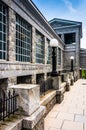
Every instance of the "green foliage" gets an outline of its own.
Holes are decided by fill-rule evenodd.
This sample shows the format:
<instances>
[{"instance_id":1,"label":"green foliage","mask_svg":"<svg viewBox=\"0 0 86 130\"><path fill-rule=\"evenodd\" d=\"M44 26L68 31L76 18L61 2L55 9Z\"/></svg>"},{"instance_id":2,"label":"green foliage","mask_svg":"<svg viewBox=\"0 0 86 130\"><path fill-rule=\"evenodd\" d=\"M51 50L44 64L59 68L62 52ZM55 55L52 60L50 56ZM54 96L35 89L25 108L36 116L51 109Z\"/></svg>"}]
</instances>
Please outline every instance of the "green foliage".
<instances>
[{"instance_id":1,"label":"green foliage","mask_svg":"<svg viewBox=\"0 0 86 130\"><path fill-rule=\"evenodd\" d=\"M82 77L86 79L86 70L82 70Z\"/></svg>"}]
</instances>

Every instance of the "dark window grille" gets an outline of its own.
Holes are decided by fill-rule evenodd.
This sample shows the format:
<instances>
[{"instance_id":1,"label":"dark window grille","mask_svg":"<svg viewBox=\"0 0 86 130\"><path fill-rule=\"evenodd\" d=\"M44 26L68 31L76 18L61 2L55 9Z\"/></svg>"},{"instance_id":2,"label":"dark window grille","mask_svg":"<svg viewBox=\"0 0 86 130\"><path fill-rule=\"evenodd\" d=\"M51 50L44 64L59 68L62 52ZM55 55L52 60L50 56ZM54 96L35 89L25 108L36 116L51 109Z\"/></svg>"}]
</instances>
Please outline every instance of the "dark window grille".
<instances>
[{"instance_id":1,"label":"dark window grille","mask_svg":"<svg viewBox=\"0 0 86 130\"><path fill-rule=\"evenodd\" d=\"M30 23L28 23L22 18L18 15L16 13L16 59L17 61L26 62L31 62L31 33L32 29L31 31L31 25L28 24Z\"/></svg>"},{"instance_id":2,"label":"dark window grille","mask_svg":"<svg viewBox=\"0 0 86 130\"><path fill-rule=\"evenodd\" d=\"M72 44L76 42L76 34L74 33L67 33L69 34L64 34L65 44Z\"/></svg>"},{"instance_id":3,"label":"dark window grille","mask_svg":"<svg viewBox=\"0 0 86 130\"><path fill-rule=\"evenodd\" d=\"M8 96L6 97L5 95L5 97L0 99L0 120L3 120L3 122L5 118L8 117L9 118L11 114L14 114L18 109L17 101L18 93L17 95L13 89L13 93L12 95L10 91L8 92Z\"/></svg>"},{"instance_id":4,"label":"dark window grille","mask_svg":"<svg viewBox=\"0 0 86 130\"><path fill-rule=\"evenodd\" d=\"M0 59L2 60L6 60L7 58L7 9L4 4L0 1Z\"/></svg>"},{"instance_id":5,"label":"dark window grille","mask_svg":"<svg viewBox=\"0 0 86 130\"><path fill-rule=\"evenodd\" d=\"M44 78L44 74L37 74L36 77L36 83L40 85L40 95L44 95L42 94L46 95L44 94L49 90L53 89L52 84L52 80L49 76L45 81Z\"/></svg>"},{"instance_id":6,"label":"dark window grille","mask_svg":"<svg viewBox=\"0 0 86 130\"><path fill-rule=\"evenodd\" d=\"M44 37L41 33L36 30L36 63L40 63L44 64L44 58L45 50Z\"/></svg>"}]
</instances>

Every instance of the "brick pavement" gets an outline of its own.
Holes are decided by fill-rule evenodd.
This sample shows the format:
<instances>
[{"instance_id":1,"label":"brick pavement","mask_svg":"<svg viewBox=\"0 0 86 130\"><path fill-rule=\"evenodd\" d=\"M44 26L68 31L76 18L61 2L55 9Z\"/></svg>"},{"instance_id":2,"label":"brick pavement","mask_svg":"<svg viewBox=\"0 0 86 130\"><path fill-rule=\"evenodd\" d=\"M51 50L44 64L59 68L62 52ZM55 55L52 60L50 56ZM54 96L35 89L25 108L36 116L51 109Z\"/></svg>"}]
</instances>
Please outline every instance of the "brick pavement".
<instances>
[{"instance_id":1,"label":"brick pavement","mask_svg":"<svg viewBox=\"0 0 86 130\"><path fill-rule=\"evenodd\" d=\"M60 104L56 104L53 108L49 113L45 119L45 130L86 130L86 80L82 79L81 79L76 82L75 82L73 86L71 86L71 90L70 91L65 93L63 102Z\"/></svg>"}]
</instances>

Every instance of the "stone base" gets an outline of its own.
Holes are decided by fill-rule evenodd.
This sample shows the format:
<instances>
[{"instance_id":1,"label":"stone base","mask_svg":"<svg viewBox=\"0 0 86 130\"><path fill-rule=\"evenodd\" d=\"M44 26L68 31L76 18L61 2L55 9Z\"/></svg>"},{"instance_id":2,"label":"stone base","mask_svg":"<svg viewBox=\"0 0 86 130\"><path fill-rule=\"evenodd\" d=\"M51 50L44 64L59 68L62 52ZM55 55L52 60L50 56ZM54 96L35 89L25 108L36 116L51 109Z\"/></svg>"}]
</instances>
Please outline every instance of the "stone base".
<instances>
[{"instance_id":1,"label":"stone base","mask_svg":"<svg viewBox=\"0 0 86 130\"><path fill-rule=\"evenodd\" d=\"M57 103L61 103L63 101L64 97L64 88L60 88L62 89L57 90L56 95L56 101Z\"/></svg>"},{"instance_id":2,"label":"stone base","mask_svg":"<svg viewBox=\"0 0 86 130\"><path fill-rule=\"evenodd\" d=\"M40 120L34 128L32 129L24 128L20 130L44 130L44 118L40 119Z\"/></svg>"},{"instance_id":3,"label":"stone base","mask_svg":"<svg viewBox=\"0 0 86 130\"><path fill-rule=\"evenodd\" d=\"M71 79L71 85L74 85L74 81L75 80Z\"/></svg>"},{"instance_id":4,"label":"stone base","mask_svg":"<svg viewBox=\"0 0 86 130\"><path fill-rule=\"evenodd\" d=\"M61 76L55 76L57 77L52 77L53 83L53 87L55 90L59 90L61 86Z\"/></svg>"},{"instance_id":5,"label":"stone base","mask_svg":"<svg viewBox=\"0 0 86 130\"><path fill-rule=\"evenodd\" d=\"M70 91L70 85L67 84L66 87L66 91Z\"/></svg>"},{"instance_id":6,"label":"stone base","mask_svg":"<svg viewBox=\"0 0 86 130\"><path fill-rule=\"evenodd\" d=\"M42 103L40 104L46 107L46 112L44 116L46 116L56 103L56 90L53 90L49 92L44 96L43 96L40 103Z\"/></svg>"},{"instance_id":7,"label":"stone base","mask_svg":"<svg viewBox=\"0 0 86 130\"><path fill-rule=\"evenodd\" d=\"M40 108L30 116L23 119L23 126L22 130L44 130L44 121L45 107L44 106L40 106Z\"/></svg>"}]
</instances>

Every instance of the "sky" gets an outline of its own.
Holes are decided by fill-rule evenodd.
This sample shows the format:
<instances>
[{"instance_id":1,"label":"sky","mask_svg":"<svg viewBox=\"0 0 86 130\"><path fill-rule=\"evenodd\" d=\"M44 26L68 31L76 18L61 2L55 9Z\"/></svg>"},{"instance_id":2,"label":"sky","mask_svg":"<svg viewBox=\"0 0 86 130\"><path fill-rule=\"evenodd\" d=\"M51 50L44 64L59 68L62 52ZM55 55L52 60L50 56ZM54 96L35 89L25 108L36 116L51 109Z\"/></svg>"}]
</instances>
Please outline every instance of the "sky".
<instances>
[{"instance_id":1,"label":"sky","mask_svg":"<svg viewBox=\"0 0 86 130\"><path fill-rule=\"evenodd\" d=\"M86 0L32 0L37 7L48 21L54 18L57 18L70 20L82 22L82 32L83 38L81 40L81 48L86 48Z\"/></svg>"}]
</instances>

